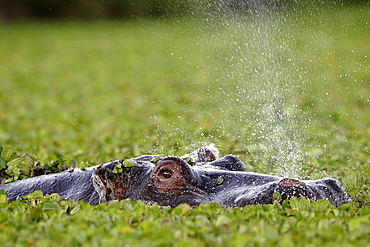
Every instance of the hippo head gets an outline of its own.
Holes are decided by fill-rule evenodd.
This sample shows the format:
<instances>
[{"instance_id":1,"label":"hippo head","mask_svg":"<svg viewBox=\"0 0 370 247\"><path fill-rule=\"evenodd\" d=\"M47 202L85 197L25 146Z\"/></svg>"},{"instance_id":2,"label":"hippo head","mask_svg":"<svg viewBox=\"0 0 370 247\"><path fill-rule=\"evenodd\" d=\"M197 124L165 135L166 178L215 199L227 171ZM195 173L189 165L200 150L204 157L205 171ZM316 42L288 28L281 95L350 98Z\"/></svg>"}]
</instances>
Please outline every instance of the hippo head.
<instances>
[{"instance_id":1,"label":"hippo head","mask_svg":"<svg viewBox=\"0 0 370 247\"><path fill-rule=\"evenodd\" d=\"M99 195L99 202L106 203L113 200L119 200L129 198L145 202L158 203L159 205L175 207L183 203L193 206L212 201L218 203L224 207L242 207L246 205L272 203L274 192L282 194L283 200L303 196L313 200L325 199L330 201L333 205L338 206L350 200L348 196L335 180L322 179L313 181L292 179L255 173L246 172L244 166L236 156L228 155L219 159L209 150L202 148L197 151L197 157L189 161L189 157L143 156L131 160L136 164L130 167L124 167L122 172L114 173L112 169L102 168L95 171L92 176L94 186Z\"/></svg>"},{"instance_id":2,"label":"hippo head","mask_svg":"<svg viewBox=\"0 0 370 247\"><path fill-rule=\"evenodd\" d=\"M149 156L144 156L135 159L136 165L132 167L125 167L122 173L117 174L107 168L102 168L95 171L92 175L94 186L99 195L100 201L105 203L114 200L119 200L129 198L136 200L140 200L144 202L152 202L168 206L175 206L186 203L192 206L196 206L202 203L210 202L210 199L204 190L200 189L200 187L197 183L200 179L194 169L182 159L178 157L164 157L154 164L153 158L151 161L148 160ZM154 157L155 161L159 157Z\"/></svg>"}]
</instances>

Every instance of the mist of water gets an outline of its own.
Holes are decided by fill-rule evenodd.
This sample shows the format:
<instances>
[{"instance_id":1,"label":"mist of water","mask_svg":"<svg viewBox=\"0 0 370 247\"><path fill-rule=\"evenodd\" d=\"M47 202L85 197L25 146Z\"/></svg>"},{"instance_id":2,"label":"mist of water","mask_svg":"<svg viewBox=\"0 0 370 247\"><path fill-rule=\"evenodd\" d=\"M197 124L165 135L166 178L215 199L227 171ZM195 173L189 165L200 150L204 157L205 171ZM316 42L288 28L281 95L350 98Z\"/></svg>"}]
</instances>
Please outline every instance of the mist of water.
<instances>
[{"instance_id":1,"label":"mist of water","mask_svg":"<svg viewBox=\"0 0 370 247\"><path fill-rule=\"evenodd\" d=\"M275 1L250 0L231 3L230 1L215 1L197 7L196 15L203 15L203 26L198 27L200 32L213 38L213 47L219 47L221 51L212 51L216 54L218 65L211 69L214 73L218 91L209 91L220 107L215 114L223 114L224 118L222 126L232 138L241 140L246 149L263 154L263 158L268 160L272 171L282 176L299 177L303 175L301 164L305 156L305 147L304 142L307 137L304 129L302 113L295 104L296 100L299 96L299 89L304 82L297 72L298 69L295 62L298 56L289 44L294 40L294 34L288 33L290 23L286 23L289 12L284 5Z\"/></svg>"},{"instance_id":2,"label":"mist of water","mask_svg":"<svg viewBox=\"0 0 370 247\"><path fill-rule=\"evenodd\" d=\"M245 161L264 166L262 170L286 177L305 177L305 172L302 165L306 156L306 142L309 137L306 131L307 119L297 105L306 80L301 77L300 58L292 44L297 36L296 29L291 29L295 24L292 20L299 10L284 4L289 1L256 0L236 1L219 0L209 1L204 1L194 1L193 7L188 12L194 19L185 19L198 34L198 40L194 40L194 48L212 61L207 71L211 71L214 84L201 92L214 104L200 114L208 114L208 118L212 121L212 115L218 115L223 119L221 125L217 128L219 132L243 146L245 152L257 154ZM216 141L212 137L206 137L202 144ZM173 129L177 126L170 123L167 127ZM200 88L204 88L200 82L194 81ZM198 144L193 144L188 150L195 148ZM192 133L183 133L185 137Z\"/></svg>"}]
</instances>

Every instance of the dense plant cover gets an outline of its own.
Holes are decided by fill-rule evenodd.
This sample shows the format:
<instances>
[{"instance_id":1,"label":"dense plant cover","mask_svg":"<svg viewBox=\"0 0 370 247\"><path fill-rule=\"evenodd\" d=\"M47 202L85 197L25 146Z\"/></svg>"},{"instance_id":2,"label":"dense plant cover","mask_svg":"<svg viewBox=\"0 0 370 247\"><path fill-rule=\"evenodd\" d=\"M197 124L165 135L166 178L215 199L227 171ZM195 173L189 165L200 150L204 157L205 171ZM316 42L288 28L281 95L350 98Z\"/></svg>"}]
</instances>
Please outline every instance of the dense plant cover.
<instances>
[{"instance_id":1,"label":"dense plant cover","mask_svg":"<svg viewBox=\"0 0 370 247\"><path fill-rule=\"evenodd\" d=\"M139 202L134 202L127 200L113 202L108 205L102 204L93 207L86 203L69 201L61 201L57 194L43 197L36 192L9 204L4 203L4 196L0 194L0 230L0 238L4 246L25 245L50 246L53 242L64 245L111 246L117 245L138 246L182 246L227 245L231 246L256 245L273 246L314 245L333 246L366 246L369 242L370 225L369 220L370 211L368 207L359 209L356 205L352 203L336 208L331 207L329 203L324 201L310 203L304 199L294 199L281 205L277 203L270 205L244 207L225 210L217 204L209 203L196 208L191 208L187 205L182 205L176 208L160 207L156 205L145 205Z\"/></svg>"},{"instance_id":2,"label":"dense plant cover","mask_svg":"<svg viewBox=\"0 0 370 247\"><path fill-rule=\"evenodd\" d=\"M205 143L214 142L222 154L237 154L249 171L278 175L282 170L279 152L270 152L268 145L258 146L268 137L254 130L262 130L258 122L246 121L264 109L262 103L250 102L241 96L260 93L251 82L258 76L263 83L265 72L254 54L264 50L256 28L263 22L277 23L282 18L272 15L265 19L250 19L244 23L245 36L223 41L224 30L216 32L203 20L176 19L86 23L82 22L37 22L0 24L0 33L7 33L0 40L0 61L5 61L0 68L0 142L2 146L0 163L1 175L9 179L21 179L31 175L33 168L38 167L46 173L62 170L67 166L89 166L117 159L129 158L143 154L157 154L182 155ZM279 99L283 106L294 105L295 113L301 115L291 127L297 128L304 153L293 165L301 167L301 178L314 179L329 176L338 179L353 199L351 203L335 208L324 201L310 202L304 199L296 199L280 204L224 209L216 204L206 204L194 209L184 204L174 209L127 200L91 206L82 202L64 201L56 194L43 196L38 191L9 203L4 195L0 194L0 241L3 246L50 246L52 242L67 246L187 246L222 245L283 246L369 246L370 224L370 154L369 150L370 130L369 120L370 90L368 51L370 12L368 7L357 8L333 8L317 12L302 13L286 17L278 30L270 36L269 48L277 46L277 50L271 49L270 59L287 67L292 64L279 47L285 41L283 48L293 51L294 70L297 74L287 79L301 81L301 85L275 92L289 94ZM251 63L240 71L249 74L249 66L257 68L248 80L241 81L229 71L239 71L233 60L238 55L230 46L237 44L239 38L257 52L245 58ZM206 24L209 29L196 27Z\"/></svg>"}]
</instances>

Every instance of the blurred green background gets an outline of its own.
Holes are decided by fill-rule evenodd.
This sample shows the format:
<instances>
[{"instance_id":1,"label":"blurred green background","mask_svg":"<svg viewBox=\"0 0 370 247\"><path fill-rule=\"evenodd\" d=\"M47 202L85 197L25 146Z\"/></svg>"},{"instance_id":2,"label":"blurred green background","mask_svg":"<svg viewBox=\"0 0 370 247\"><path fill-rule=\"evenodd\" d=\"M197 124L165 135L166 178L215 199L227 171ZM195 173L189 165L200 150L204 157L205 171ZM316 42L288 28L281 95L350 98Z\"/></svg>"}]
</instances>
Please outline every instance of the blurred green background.
<instances>
[{"instance_id":1,"label":"blurred green background","mask_svg":"<svg viewBox=\"0 0 370 247\"><path fill-rule=\"evenodd\" d=\"M151 17L164 16L170 14L190 14L196 12L196 8L207 6L223 6L222 8L232 9L239 12L246 12L257 7L264 6L284 7L292 9L298 6L314 4L333 4L342 5L365 4L369 2L365 0L327 0L321 1L283 0L227 0L222 1L218 0L215 1L205 0L113 0L108 1L102 0L74 0L70 1L56 0L4 0L0 2L0 15L3 19L8 20L31 18L54 18L64 19L68 18L79 19L117 19L137 17Z\"/></svg>"},{"instance_id":2,"label":"blurred green background","mask_svg":"<svg viewBox=\"0 0 370 247\"><path fill-rule=\"evenodd\" d=\"M56 1L2 1L2 16L10 15L0 24L1 40L0 95L1 99L0 138L2 146L9 146L23 153L29 152L41 156L41 160L64 158L96 164L110 159L130 157L145 153L159 153L181 155L200 145L213 142L220 147L222 154L237 153L250 170L306 177L312 166L323 166L327 170L336 170L331 159L342 164L352 162L352 156L367 155L369 129L368 112L370 94L368 69L369 35L369 4L361 1L262 1L190 1L183 5L176 1L170 3L155 1L71 1L67 3ZM151 14L159 5L170 8L158 16ZM126 9L115 16L107 12ZM42 15L41 10L46 8L51 12ZM72 20L87 18L91 20ZM136 18L140 16L153 18Z\"/></svg>"}]
</instances>

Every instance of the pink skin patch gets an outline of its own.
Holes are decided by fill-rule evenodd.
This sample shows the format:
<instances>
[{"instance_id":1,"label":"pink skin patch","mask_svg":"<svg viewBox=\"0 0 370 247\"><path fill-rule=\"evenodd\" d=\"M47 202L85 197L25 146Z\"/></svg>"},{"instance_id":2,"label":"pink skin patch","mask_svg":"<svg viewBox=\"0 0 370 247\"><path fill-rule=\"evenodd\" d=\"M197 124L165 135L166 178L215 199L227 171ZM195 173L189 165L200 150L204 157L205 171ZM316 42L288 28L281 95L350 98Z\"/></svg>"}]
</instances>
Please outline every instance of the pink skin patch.
<instances>
[{"instance_id":1,"label":"pink skin patch","mask_svg":"<svg viewBox=\"0 0 370 247\"><path fill-rule=\"evenodd\" d=\"M286 186L294 186L303 187L307 185L303 182L296 179L293 179L288 178L281 180L279 183L279 185Z\"/></svg>"}]
</instances>

